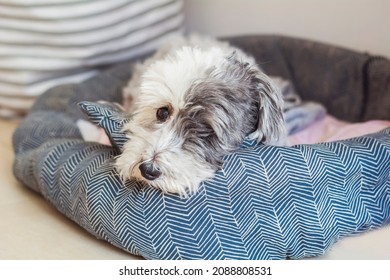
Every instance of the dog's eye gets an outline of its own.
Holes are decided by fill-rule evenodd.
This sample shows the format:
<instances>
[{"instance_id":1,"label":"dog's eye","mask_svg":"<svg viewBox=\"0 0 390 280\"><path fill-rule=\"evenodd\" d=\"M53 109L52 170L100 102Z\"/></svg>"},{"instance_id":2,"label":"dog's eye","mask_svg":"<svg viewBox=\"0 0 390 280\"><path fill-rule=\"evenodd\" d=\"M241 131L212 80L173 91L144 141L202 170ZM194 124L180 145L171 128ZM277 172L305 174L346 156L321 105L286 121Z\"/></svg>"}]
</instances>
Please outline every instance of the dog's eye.
<instances>
[{"instance_id":1,"label":"dog's eye","mask_svg":"<svg viewBox=\"0 0 390 280\"><path fill-rule=\"evenodd\" d=\"M156 115L157 120L161 122L165 122L168 118L170 114L170 111L168 107L162 107L157 110Z\"/></svg>"}]
</instances>

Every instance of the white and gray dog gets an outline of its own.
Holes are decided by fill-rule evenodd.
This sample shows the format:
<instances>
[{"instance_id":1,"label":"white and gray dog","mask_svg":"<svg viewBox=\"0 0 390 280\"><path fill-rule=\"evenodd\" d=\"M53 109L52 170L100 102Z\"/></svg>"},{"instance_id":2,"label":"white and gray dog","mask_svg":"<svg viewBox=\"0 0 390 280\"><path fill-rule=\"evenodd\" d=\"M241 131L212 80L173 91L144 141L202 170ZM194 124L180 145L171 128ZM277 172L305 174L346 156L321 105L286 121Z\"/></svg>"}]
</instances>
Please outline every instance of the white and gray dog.
<instances>
[{"instance_id":1,"label":"white and gray dog","mask_svg":"<svg viewBox=\"0 0 390 280\"><path fill-rule=\"evenodd\" d=\"M163 191L186 197L196 192L200 183L212 177L218 169L222 167L224 157L238 148L246 136L266 144L281 145L286 141L286 132L283 114L283 99L277 88L255 63L254 59L240 50L220 41L194 36L180 39L162 48L151 58L136 66L133 76L124 90L125 106L128 111L134 112L132 121L126 124L123 128L129 139L123 148L123 152L117 157L115 165L122 178L135 178Z\"/></svg>"},{"instance_id":2,"label":"white and gray dog","mask_svg":"<svg viewBox=\"0 0 390 280\"><path fill-rule=\"evenodd\" d=\"M157 51L154 56L135 66L131 80L123 91L125 109L134 116L122 129L129 139L123 147L122 152L116 159L115 164L116 168L123 179L135 178L163 191L186 197L196 192L201 182L212 177L218 169L222 167L224 157L238 148L246 136L268 145L284 145L287 141L286 129L283 114L283 97L273 82L255 63L254 58L227 43L204 37L192 36L188 38L177 38ZM91 126L81 121L78 124L85 140L109 144L108 138Z\"/></svg>"}]
</instances>

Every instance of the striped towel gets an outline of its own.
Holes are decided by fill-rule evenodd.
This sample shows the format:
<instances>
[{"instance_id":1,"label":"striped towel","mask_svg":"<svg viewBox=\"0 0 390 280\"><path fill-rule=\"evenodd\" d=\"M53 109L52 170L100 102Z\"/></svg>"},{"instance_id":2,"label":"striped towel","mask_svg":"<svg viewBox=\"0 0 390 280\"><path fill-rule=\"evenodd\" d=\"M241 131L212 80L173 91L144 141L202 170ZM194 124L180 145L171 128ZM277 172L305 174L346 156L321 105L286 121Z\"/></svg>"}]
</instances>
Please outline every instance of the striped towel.
<instances>
[{"instance_id":1,"label":"striped towel","mask_svg":"<svg viewBox=\"0 0 390 280\"><path fill-rule=\"evenodd\" d=\"M154 50L171 36L181 34L183 25L182 0L49 0L0 0L0 116L6 117L23 114L29 109L36 97L48 89L59 84L80 82L96 74L99 67L134 58Z\"/></svg>"}]
</instances>

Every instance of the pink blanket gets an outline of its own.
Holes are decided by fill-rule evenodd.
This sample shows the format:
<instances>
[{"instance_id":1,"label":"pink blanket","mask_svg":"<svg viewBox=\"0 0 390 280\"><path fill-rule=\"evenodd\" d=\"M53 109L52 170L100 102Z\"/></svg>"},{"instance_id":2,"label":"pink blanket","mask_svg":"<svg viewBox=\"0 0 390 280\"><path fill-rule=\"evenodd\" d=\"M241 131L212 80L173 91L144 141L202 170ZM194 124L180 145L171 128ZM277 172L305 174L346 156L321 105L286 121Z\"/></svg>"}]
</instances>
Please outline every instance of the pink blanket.
<instances>
[{"instance_id":1,"label":"pink blanket","mask_svg":"<svg viewBox=\"0 0 390 280\"><path fill-rule=\"evenodd\" d=\"M326 117L312 124L307 128L302 131L295 134L289 137L289 141L291 145L300 144L311 144L323 142L327 142L351 138L368 134L376 132L386 128L390 126L390 121L379 120L375 120L359 123L350 123L339 120L329 115L326 116Z\"/></svg>"}]
</instances>

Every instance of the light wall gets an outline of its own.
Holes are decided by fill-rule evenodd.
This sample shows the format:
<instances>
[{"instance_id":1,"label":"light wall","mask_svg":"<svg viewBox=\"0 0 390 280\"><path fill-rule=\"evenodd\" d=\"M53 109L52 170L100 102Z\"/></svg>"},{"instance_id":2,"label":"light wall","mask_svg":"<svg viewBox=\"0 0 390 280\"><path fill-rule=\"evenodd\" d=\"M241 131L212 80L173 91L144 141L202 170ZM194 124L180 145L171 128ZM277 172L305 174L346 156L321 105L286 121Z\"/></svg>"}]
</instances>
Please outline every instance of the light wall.
<instances>
[{"instance_id":1,"label":"light wall","mask_svg":"<svg viewBox=\"0 0 390 280\"><path fill-rule=\"evenodd\" d=\"M276 34L311 39L360 51L366 51L372 54L390 57L390 0L184 0L186 19L186 27L189 32L197 32L220 36L246 34Z\"/></svg>"}]
</instances>

